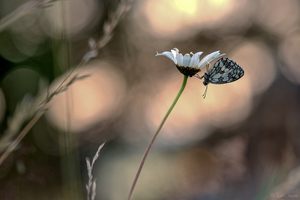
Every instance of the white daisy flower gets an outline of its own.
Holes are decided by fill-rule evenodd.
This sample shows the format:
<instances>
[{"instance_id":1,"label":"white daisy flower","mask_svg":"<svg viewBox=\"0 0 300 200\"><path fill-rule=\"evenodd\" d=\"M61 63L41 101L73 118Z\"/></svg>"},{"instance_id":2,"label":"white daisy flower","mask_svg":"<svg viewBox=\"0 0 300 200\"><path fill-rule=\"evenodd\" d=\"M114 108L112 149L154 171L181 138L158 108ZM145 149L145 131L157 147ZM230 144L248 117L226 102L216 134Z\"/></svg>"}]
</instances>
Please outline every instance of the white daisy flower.
<instances>
[{"instance_id":1,"label":"white daisy flower","mask_svg":"<svg viewBox=\"0 0 300 200\"><path fill-rule=\"evenodd\" d=\"M175 48L170 51L166 51L161 53L157 53L156 56L164 56L168 58L173 61L180 72L187 76L193 77L191 76L193 76L197 73L204 67L208 65L214 61L217 60L225 55L226 54L221 54L220 51L216 51L211 53L207 55L202 59L200 59L200 55L201 56L203 52L198 52L194 54L192 52L190 53L185 54L185 55L181 54L177 48Z\"/></svg>"}]
</instances>

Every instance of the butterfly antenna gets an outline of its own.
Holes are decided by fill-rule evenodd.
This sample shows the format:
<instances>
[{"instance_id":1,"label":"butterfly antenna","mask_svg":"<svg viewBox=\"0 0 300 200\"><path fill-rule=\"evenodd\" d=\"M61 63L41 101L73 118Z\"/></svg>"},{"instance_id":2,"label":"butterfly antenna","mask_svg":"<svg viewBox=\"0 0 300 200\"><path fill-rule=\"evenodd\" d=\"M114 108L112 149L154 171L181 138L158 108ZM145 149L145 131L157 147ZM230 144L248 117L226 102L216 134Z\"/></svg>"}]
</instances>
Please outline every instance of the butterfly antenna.
<instances>
[{"instance_id":1,"label":"butterfly antenna","mask_svg":"<svg viewBox=\"0 0 300 200\"><path fill-rule=\"evenodd\" d=\"M195 74L197 75L193 75L197 78L200 79L200 80L204 78L204 74L203 76L200 76L199 74Z\"/></svg>"},{"instance_id":2,"label":"butterfly antenna","mask_svg":"<svg viewBox=\"0 0 300 200\"><path fill-rule=\"evenodd\" d=\"M206 97L208 86L207 84L204 92L202 96L204 100Z\"/></svg>"}]
</instances>

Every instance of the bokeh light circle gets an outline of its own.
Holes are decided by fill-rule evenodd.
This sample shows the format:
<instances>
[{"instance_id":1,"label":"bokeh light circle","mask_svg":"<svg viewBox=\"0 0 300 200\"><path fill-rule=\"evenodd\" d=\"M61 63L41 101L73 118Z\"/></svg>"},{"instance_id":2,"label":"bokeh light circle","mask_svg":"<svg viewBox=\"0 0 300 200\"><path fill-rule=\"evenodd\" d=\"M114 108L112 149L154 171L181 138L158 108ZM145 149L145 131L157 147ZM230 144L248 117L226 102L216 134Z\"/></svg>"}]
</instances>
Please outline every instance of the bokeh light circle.
<instances>
[{"instance_id":1,"label":"bokeh light circle","mask_svg":"<svg viewBox=\"0 0 300 200\"><path fill-rule=\"evenodd\" d=\"M240 10L244 5L244 1L230 0L201 0L203 1L195 0L147 0L141 5L139 13L142 17L137 18L142 27L144 27L157 36L173 38L181 38L190 36L196 33L201 29L206 28L210 28L213 26L218 26L222 23L219 22L226 22L225 18L236 12L236 10Z\"/></svg>"},{"instance_id":2,"label":"bokeh light circle","mask_svg":"<svg viewBox=\"0 0 300 200\"><path fill-rule=\"evenodd\" d=\"M289 33L293 30L299 25L300 21L300 4L298 0L285 0L284 3L280 0L272 0L272 4L271 6L269 1L262 0L258 0L255 5L256 9L254 10L255 14L253 15L258 23L265 28L274 33L281 35L285 35Z\"/></svg>"},{"instance_id":3,"label":"bokeh light circle","mask_svg":"<svg viewBox=\"0 0 300 200\"><path fill-rule=\"evenodd\" d=\"M7 108L10 112L14 112L14 111L16 107L22 100L25 96L29 96L33 97L37 94L38 90L38 86L42 78L38 72L34 70L29 66L19 66L13 70L8 73L4 78L2 82L2 87L5 92L5 98L7 102ZM24 113L25 115L28 113Z\"/></svg>"},{"instance_id":4,"label":"bokeh light circle","mask_svg":"<svg viewBox=\"0 0 300 200\"><path fill-rule=\"evenodd\" d=\"M280 45L279 52L280 55L283 60L285 65L282 65L281 68L280 68L286 78L291 81L295 83L300 83L300 69L299 65L300 61L300 53L299 49L300 45L300 32L299 32L287 36Z\"/></svg>"},{"instance_id":5,"label":"bokeh light circle","mask_svg":"<svg viewBox=\"0 0 300 200\"><path fill-rule=\"evenodd\" d=\"M269 49L263 42L254 40L252 41L247 41L242 43L233 50L233 52L228 56L232 58L245 69L245 74L241 82L248 81L251 86L251 90L253 94L259 94L265 91L271 85L274 80L276 76L277 71L275 67L274 59L271 54Z\"/></svg>"},{"instance_id":6,"label":"bokeh light circle","mask_svg":"<svg viewBox=\"0 0 300 200\"><path fill-rule=\"evenodd\" d=\"M112 65L104 62L97 62L84 67L74 73L81 75L91 75L83 80L78 80L69 87L67 91L56 96L51 103L49 111L47 115L49 120L60 129L69 129L74 132L81 131L98 122L108 119L113 116L119 111L125 91L126 84L121 75ZM62 81L62 77L53 87L54 89Z\"/></svg>"},{"instance_id":7,"label":"bokeh light circle","mask_svg":"<svg viewBox=\"0 0 300 200\"><path fill-rule=\"evenodd\" d=\"M87 0L83 1L79 0L74 0L70 1L63 1L65 2L58 1L54 2L52 6L45 11L45 16L41 22L41 26L45 31L45 33L53 37L57 37L61 36L61 33L64 32L69 36L73 36L78 34L82 31L86 31L87 28L98 19L101 14L102 9L101 4L99 4L94 0Z\"/></svg>"}]
</instances>

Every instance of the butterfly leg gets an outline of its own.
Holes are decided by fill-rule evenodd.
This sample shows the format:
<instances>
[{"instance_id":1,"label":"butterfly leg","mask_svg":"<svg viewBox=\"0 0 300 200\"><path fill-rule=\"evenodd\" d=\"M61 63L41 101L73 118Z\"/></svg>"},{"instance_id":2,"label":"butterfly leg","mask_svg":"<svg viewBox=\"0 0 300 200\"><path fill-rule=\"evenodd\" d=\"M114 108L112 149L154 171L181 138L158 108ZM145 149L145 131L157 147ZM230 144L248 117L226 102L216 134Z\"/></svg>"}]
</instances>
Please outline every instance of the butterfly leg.
<instances>
[{"instance_id":1,"label":"butterfly leg","mask_svg":"<svg viewBox=\"0 0 300 200\"><path fill-rule=\"evenodd\" d=\"M204 100L206 97L208 87L208 85L206 85L205 90L202 96Z\"/></svg>"}]
</instances>

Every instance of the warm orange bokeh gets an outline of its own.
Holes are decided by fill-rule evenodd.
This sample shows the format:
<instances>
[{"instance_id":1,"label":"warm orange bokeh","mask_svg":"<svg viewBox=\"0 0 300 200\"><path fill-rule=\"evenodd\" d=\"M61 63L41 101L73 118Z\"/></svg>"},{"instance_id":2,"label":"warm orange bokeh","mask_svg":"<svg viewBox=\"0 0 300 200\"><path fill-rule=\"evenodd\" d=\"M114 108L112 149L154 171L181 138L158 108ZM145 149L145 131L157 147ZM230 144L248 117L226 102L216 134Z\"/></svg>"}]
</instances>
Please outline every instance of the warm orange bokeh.
<instances>
[{"instance_id":1,"label":"warm orange bokeh","mask_svg":"<svg viewBox=\"0 0 300 200\"><path fill-rule=\"evenodd\" d=\"M107 119L117 113L120 105L120 104L124 96L125 82L117 71L110 64L103 62L96 62L84 67L74 73L85 75L86 74L90 76L82 80L77 81L69 87L68 91L57 96L54 99L51 103L50 109L48 115L52 122L57 126L63 129L68 129L68 123L70 123L70 129L73 131L79 131L102 120Z\"/></svg>"}]
</instances>

